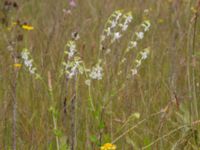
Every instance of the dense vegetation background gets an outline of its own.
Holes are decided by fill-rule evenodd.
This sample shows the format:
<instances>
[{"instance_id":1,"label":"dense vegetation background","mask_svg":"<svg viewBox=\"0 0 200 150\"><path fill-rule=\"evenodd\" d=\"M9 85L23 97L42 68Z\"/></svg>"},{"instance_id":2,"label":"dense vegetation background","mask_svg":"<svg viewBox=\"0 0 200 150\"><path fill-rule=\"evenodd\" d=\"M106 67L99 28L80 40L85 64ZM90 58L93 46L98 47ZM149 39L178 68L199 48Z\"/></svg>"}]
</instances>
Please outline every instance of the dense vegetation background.
<instances>
[{"instance_id":1,"label":"dense vegetation background","mask_svg":"<svg viewBox=\"0 0 200 150\"><path fill-rule=\"evenodd\" d=\"M1 0L0 5L1 9L0 14L1 23L0 28L0 142L0 148L5 150L14 149L25 150L64 149L91 150L98 149L105 143L114 143L119 150L133 150L137 149L162 150L172 149L177 150L198 150L200 146L199 107L200 96L199 91L200 74L199 51L200 46L199 21L199 14L200 6L197 0L79 0L75 1L59 0L28 0L6 1ZM84 75L78 75L71 79L67 79L61 72L64 52L67 41L72 39L72 33L77 34L81 37L76 41L78 53L87 68L92 68L99 60L100 37L109 17L116 10L121 10L125 12L132 12L133 21L121 38L109 47L112 52L107 56L103 57L104 63L104 72L102 80L94 80L89 87L85 83L88 77ZM128 42L131 38L130 34L136 32L143 20L151 21L151 28L139 44L136 51L128 57L125 65L122 69L122 74L118 75L119 62ZM150 51L148 58L144 60L136 75L132 78L127 78L127 73L134 60L135 53L148 47ZM22 49L28 49L36 67L42 79L38 79L27 70L20 56ZM33 30L28 31L21 28L25 24L32 26Z\"/></svg>"}]
</instances>

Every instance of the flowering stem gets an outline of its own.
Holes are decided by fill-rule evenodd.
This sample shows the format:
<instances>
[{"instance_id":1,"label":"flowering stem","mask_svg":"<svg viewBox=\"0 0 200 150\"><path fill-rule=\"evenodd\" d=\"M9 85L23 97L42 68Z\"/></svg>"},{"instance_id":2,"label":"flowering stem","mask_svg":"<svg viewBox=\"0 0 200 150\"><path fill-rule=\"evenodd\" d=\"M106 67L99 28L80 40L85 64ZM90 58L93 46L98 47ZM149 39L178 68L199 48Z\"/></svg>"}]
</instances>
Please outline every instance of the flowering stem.
<instances>
[{"instance_id":1,"label":"flowering stem","mask_svg":"<svg viewBox=\"0 0 200 150\"><path fill-rule=\"evenodd\" d=\"M95 111L95 107L94 106L91 92L91 85L88 86L89 97L89 101L90 107L93 112Z\"/></svg>"},{"instance_id":2,"label":"flowering stem","mask_svg":"<svg viewBox=\"0 0 200 150\"><path fill-rule=\"evenodd\" d=\"M16 134L17 118L17 83L19 68L15 68L14 73L14 82L12 88L13 86L13 118L12 118L13 120L12 133L13 131L12 135L13 141L12 145L13 143L13 150L16 150L17 149L16 142L17 139L16 138L17 135ZM17 53L15 52L11 55L13 55L15 64L18 64Z\"/></svg>"},{"instance_id":3,"label":"flowering stem","mask_svg":"<svg viewBox=\"0 0 200 150\"><path fill-rule=\"evenodd\" d=\"M91 83L89 83L88 88L88 92L89 98L88 96L89 105L92 111L93 111L94 113L95 109L93 102L91 91ZM89 78L89 74L88 76L85 65L83 63L83 67L86 78Z\"/></svg>"},{"instance_id":4,"label":"flowering stem","mask_svg":"<svg viewBox=\"0 0 200 150\"><path fill-rule=\"evenodd\" d=\"M74 79L73 86L74 84L74 90L73 88L74 92L73 90L74 94L73 97L71 99L71 111L70 109L71 113L70 116L71 128L71 132L70 137L71 135L70 144L70 148L71 150L75 150L76 148L76 106L77 90L77 74L76 72Z\"/></svg>"},{"instance_id":5,"label":"flowering stem","mask_svg":"<svg viewBox=\"0 0 200 150\"><path fill-rule=\"evenodd\" d=\"M52 90L52 86L51 75L49 71L48 74L48 82L49 94L52 105L52 117L53 121L54 131L57 131L57 119L55 115L55 109L54 102L54 98ZM57 150L60 150L59 139L57 135L56 136L56 142Z\"/></svg>"},{"instance_id":6,"label":"flowering stem","mask_svg":"<svg viewBox=\"0 0 200 150\"><path fill-rule=\"evenodd\" d=\"M13 124L12 131L13 129L12 133L13 131L13 138L12 136L13 140L13 150L16 150L16 129L17 115L17 84L18 72L18 68L17 70L16 68L15 73L13 88Z\"/></svg>"}]
</instances>

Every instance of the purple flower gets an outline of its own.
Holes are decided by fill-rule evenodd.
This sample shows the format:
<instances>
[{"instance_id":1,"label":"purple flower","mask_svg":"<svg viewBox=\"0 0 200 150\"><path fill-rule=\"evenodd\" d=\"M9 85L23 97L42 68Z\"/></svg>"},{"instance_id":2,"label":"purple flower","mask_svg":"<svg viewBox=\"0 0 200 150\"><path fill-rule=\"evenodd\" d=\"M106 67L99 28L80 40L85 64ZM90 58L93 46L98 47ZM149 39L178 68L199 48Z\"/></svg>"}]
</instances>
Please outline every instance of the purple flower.
<instances>
[{"instance_id":1,"label":"purple flower","mask_svg":"<svg viewBox=\"0 0 200 150\"><path fill-rule=\"evenodd\" d=\"M69 5L72 7L76 7L77 4L76 4L75 0L69 0Z\"/></svg>"}]
</instances>

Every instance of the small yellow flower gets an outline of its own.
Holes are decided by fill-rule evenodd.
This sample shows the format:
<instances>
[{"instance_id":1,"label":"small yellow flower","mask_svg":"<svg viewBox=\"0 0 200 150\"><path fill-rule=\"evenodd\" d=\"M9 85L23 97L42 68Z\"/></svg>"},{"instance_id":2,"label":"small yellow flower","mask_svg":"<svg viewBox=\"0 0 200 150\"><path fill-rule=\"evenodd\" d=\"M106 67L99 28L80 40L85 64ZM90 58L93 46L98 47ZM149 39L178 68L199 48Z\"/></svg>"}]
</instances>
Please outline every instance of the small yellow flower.
<instances>
[{"instance_id":1,"label":"small yellow flower","mask_svg":"<svg viewBox=\"0 0 200 150\"><path fill-rule=\"evenodd\" d=\"M14 66L16 68L21 68L22 64L18 63L15 63Z\"/></svg>"},{"instance_id":2,"label":"small yellow flower","mask_svg":"<svg viewBox=\"0 0 200 150\"><path fill-rule=\"evenodd\" d=\"M26 30L33 30L35 28L33 26L29 25L22 25L22 28Z\"/></svg>"},{"instance_id":3,"label":"small yellow flower","mask_svg":"<svg viewBox=\"0 0 200 150\"><path fill-rule=\"evenodd\" d=\"M116 150L116 145L115 145L111 143L108 143L104 144L103 147L102 145L100 150Z\"/></svg>"}]
</instances>

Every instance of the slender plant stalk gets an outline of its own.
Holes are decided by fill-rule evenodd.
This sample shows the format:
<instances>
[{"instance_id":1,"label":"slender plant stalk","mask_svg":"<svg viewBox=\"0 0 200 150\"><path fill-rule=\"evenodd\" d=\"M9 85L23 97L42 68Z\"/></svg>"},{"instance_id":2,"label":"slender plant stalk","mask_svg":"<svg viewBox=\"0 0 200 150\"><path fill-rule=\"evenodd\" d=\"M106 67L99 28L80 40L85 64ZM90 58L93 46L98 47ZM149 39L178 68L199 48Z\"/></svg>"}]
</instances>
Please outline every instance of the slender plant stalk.
<instances>
[{"instance_id":1,"label":"slender plant stalk","mask_svg":"<svg viewBox=\"0 0 200 150\"><path fill-rule=\"evenodd\" d=\"M195 48L196 34L197 24L198 14L200 10L200 0L198 0L197 3L196 11L193 16L190 22L188 34L188 47L187 45L188 51L188 60L187 69L188 75L188 79L189 95L191 99L192 97L193 103L191 103L191 112L192 110L196 111L194 113L197 120L198 117L198 107L196 91L196 80L195 75L196 73L194 64L190 70L190 64L191 56L193 60L191 61L194 61L193 64L196 60L195 59Z\"/></svg>"},{"instance_id":2,"label":"slender plant stalk","mask_svg":"<svg viewBox=\"0 0 200 150\"><path fill-rule=\"evenodd\" d=\"M111 113L110 116L110 124L111 132L110 130L111 140L113 140L113 99L111 99L110 105L110 109Z\"/></svg>"},{"instance_id":3,"label":"slender plant stalk","mask_svg":"<svg viewBox=\"0 0 200 150\"><path fill-rule=\"evenodd\" d=\"M16 147L17 141L16 143L17 139L17 134L16 132L17 128L16 130L17 126L17 83L19 68L16 67L14 71L14 82L12 86L13 90L13 94L12 92L13 98L13 115L12 122L13 120L12 133L12 143L13 141L12 149L15 150L17 149L17 145ZM17 52L13 52L12 55L12 56L14 59L14 63L16 64L18 63Z\"/></svg>"},{"instance_id":4,"label":"slender plant stalk","mask_svg":"<svg viewBox=\"0 0 200 150\"><path fill-rule=\"evenodd\" d=\"M87 108L85 112L86 124L86 142L85 149L91 149L91 143L89 138L90 136L89 123L88 109Z\"/></svg>"},{"instance_id":5,"label":"slender plant stalk","mask_svg":"<svg viewBox=\"0 0 200 150\"><path fill-rule=\"evenodd\" d=\"M91 91L91 85L88 86L89 98L89 104L90 108L94 113L95 111L95 109L92 96Z\"/></svg>"},{"instance_id":6,"label":"slender plant stalk","mask_svg":"<svg viewBox=\"0 0 200 150\"><path fill-rule=\"evenodd\" d=\"M52 85L51 74L52 73L48 72L48 84L49 92L51 103L53 109L52 112L53 110L52 115L53 123L54 127L54 131L57 131L57 119L55 115L55 109L54 98L52 89ZM59 138L56 134L56 142L57 150L60 150Z\"/></svg>"},{"instance_id":7,"label":"slender plant stalk","mask_svg":"<svg viewBox=\"0 0 200 150\"><path fill-rule=\"evenodd\" d=\"M14 74L15 74L13 86L13 124L12 128L13 132L12 130L13 134L12 136L13 140L13 150L16 150L16 133L17 119L17 83L18 73L18 69L15 69Z\"/></svg>"},{"instance_id":8,"label":"slender plant stalk","mask_svg":"<svg viewBox=\"0 0 200 150\"><path fill-rule=\"evenodd\" d=\"M200 0L198 0L196 14L195 12L194 17L192 21L193 21L193 29L192 42L192 46L191 50L192 52L192 56L195 57L195 51L196 35L197 24L199 9L200 11ZM193 90L192 95L194 100L195 116L197 120L198 118L198 105L197 101L196 88L196 84L195 73L196 75L195 71L196 73L195 68L195 66L193 66L192 69L192 84Z\"/></svg>"},{"instance_id":9,"label":"slender plant stalk","mask_svg":"<svg viewBox=\"0 0 200 150\"><path fill-rule=\"evenodd\" d=\"M71 132L70 137L71 135L70 140L70 148L71 150L75 150L76 148L76 105L77 91L76 87L77 83L77 73L74 78L73 85L74 86L73 93L73 97L71 99L71 104L70 113L71 111L70 116L71 128Z\"/></svg>"},{"instance_id":10,"label":"slender plant stalk","mask_svg":"<svg viewBox=\"0 0 200 150\"><path fill-rule=\"evenodd\" d=\"M190 68L191 57L192 53L191 55L190 43L191 45L190 38L190 37L192 29L191 23L189 26L187 38L187 76L188 92L189 99L191 102L189 107L190 112L190 116L192 116L193 105L192 102L192 89L191 74L191 66ZM191 118L193 117L190 117L190 121L192 121Z\"/></svg>"},{"instance_id":11,"label":"slender plant stalk","mask_svg":"<svg viewBox=\"0 0 200 150\"><path fill-rule=\"evenodd\" d=\"M102 142L102 138L104 130L105 129L101 129L100 127L99 132L99 143L101 146ZM101 112L100 119L100 123L103 122L104 116L105 107L103 105Z\"/></svg>"},{"instance_id":12,"label":"slender plant stalk","mask_svg":"<svg viewBox=\"0 0 200 150\"><path fill-rule=\"evenodd\" d=\"M177 0L173 1L173 3L172 7L174 14L173 12L172 20L173 24L175 27L173 31L172 50L171 48L171 65L170 80L171 96L172 101L174 98L174 91L176 94L176 89L177 73L177 62L176 64L177 56L177 49L176 44L179 37L178 29L179 29L178 23L179 21L178 10L179 12L179 0Z\"/></svg>"}]
</instances>

